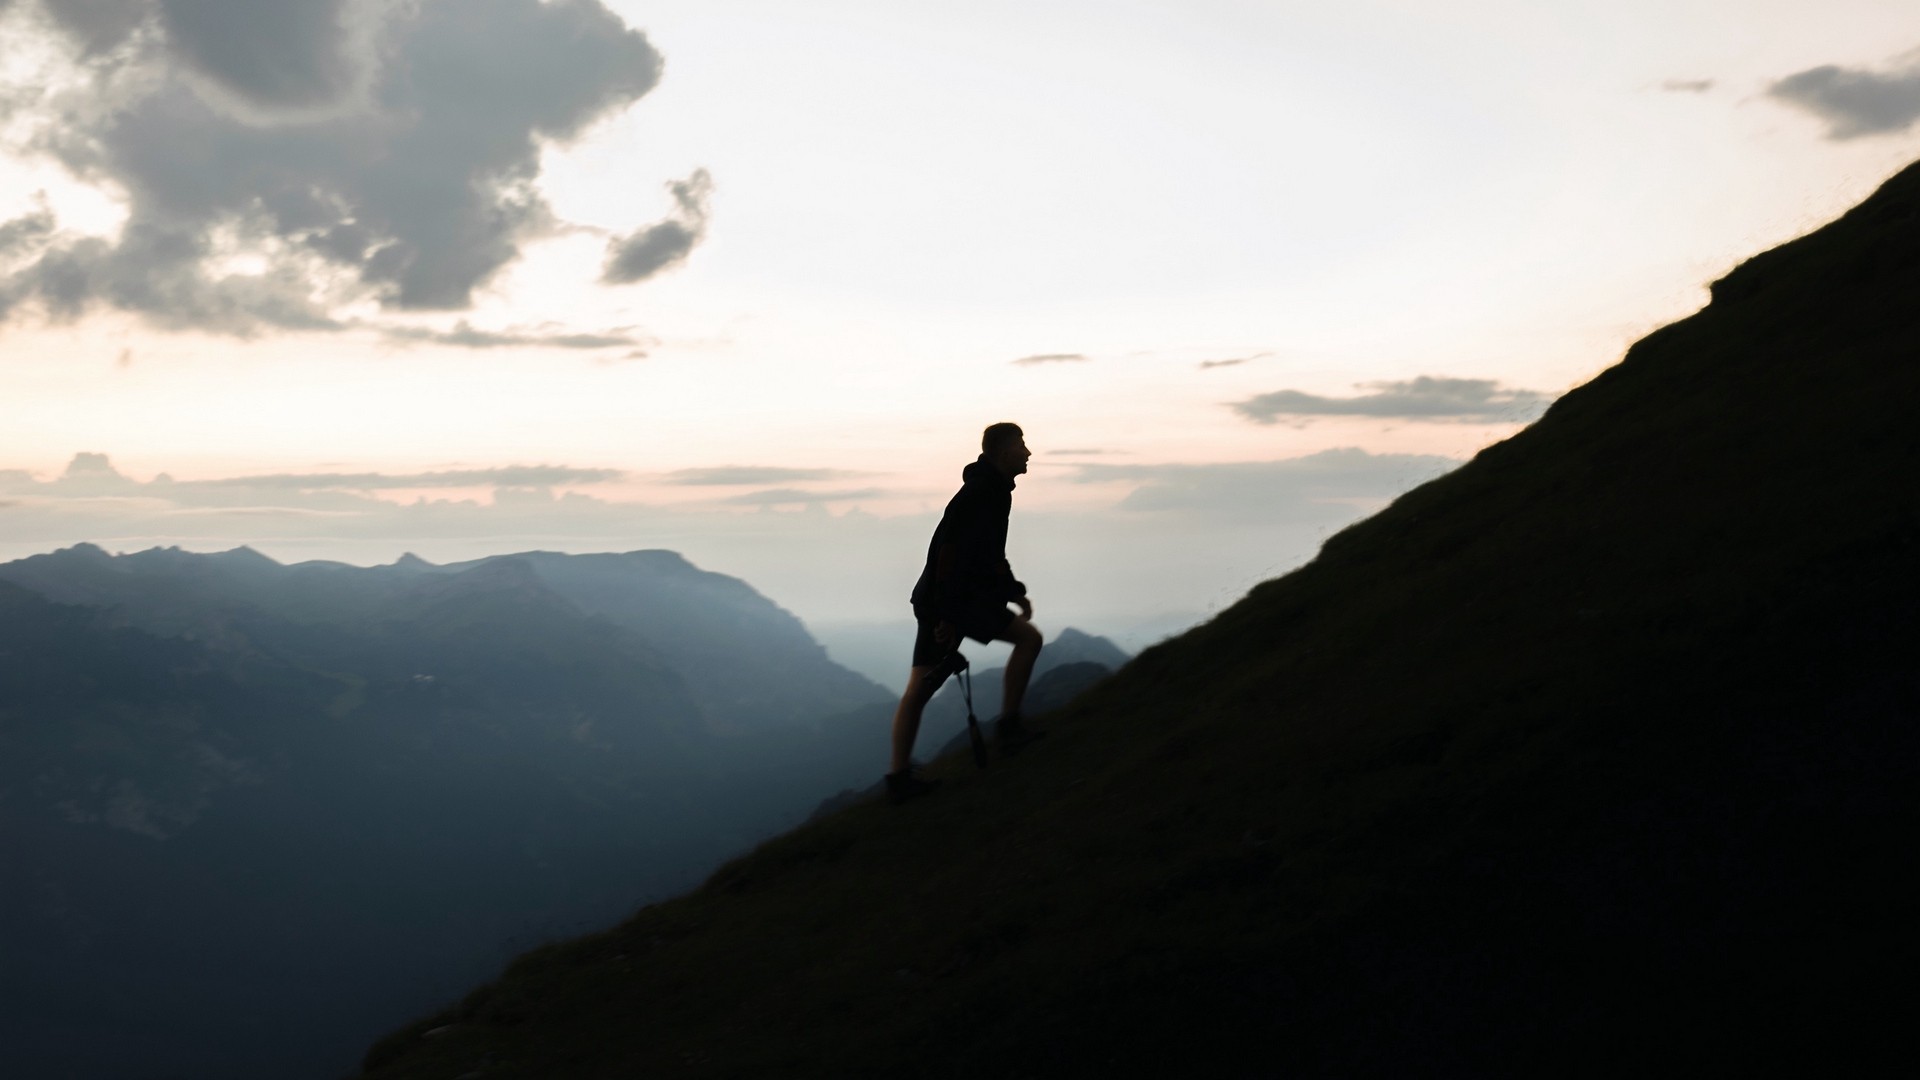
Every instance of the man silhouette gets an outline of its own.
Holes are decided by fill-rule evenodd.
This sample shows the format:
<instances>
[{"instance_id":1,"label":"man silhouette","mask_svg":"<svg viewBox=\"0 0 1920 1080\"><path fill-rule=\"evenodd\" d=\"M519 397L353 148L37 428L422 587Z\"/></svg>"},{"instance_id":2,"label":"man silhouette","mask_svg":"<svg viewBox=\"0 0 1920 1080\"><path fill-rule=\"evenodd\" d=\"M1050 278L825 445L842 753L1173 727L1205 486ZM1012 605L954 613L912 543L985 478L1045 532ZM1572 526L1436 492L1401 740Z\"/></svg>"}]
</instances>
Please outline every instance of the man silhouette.
<instances>
[{"instance_id":1,"label":"man silhouette","mask_svg":"<svg viewBox=\"0 0 1920 1080\"><path fill-rule=\"evenodd\" d=\"M1024 473L1031 455L1018 425L998 422L984 429L981 456L963 470L963 486L948 504L929 546L925 565L910 598L918 625L908 684L896 710L893 726L891 770L886 777L889 798L896 803L928 792L939 782L917 776L910 757L926 703L956 668L954 660L962 635L984 643L1000 639L1014 646L1005 671L1003 709L995 725L995 736L1004 751L1013 749L1040 735L1021 720L1020 705L1044 638L1031 622L1033 610L1024 585L1014 577L1004 552L1015 477ZM1020 607L1018 616L1008 609L1009 602Z\"/></svg>"}]
</instances>

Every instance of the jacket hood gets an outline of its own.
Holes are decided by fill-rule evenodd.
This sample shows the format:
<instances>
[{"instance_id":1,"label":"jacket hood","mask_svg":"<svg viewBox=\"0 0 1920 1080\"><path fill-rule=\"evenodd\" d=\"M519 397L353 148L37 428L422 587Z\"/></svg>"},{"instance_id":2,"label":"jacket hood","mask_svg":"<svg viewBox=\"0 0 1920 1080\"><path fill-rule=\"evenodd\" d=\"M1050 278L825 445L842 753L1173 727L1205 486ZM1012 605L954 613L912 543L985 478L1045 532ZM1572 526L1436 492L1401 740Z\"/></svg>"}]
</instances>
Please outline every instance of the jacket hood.
<instances>
[{"instance_id":1,"label":"jacket hood","mask_svg":"<svg viewBox=\"0 0 1920 1080\"><path fill-rule=\"evenodd\" d=\"M963 468L963 481L970 485L978 484L990 487L998 487L1005 490L1012 490L1015 486L1014 479L1006 476L988 461L983 453L976 461Z\"/></svg>"}]
</instances>

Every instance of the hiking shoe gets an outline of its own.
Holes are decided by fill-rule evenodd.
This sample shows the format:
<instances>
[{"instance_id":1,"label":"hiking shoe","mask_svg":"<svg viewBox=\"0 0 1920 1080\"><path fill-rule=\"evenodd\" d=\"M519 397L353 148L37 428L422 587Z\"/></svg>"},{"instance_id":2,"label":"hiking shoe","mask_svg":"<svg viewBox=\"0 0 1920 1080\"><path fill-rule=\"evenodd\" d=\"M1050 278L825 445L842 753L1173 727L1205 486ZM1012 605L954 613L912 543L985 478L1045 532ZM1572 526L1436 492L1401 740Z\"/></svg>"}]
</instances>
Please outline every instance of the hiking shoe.
<instances>
[{"instance_id":1,"label":"hiking shoe","mask_svg":"<svg viewBox=\"0 0 1920 1080\"><path fill-rule=\"evenodd\" d=\"M927 779L911 768L902 772L886 774L885 778L889 802L897 805L919 796L929 793L939 786L939 779Z\"/></svg>"},{"instance_id":2,"label":"hiking shoe","mask_svg":"<svg viewBox=\"0 0 1920 1080\"><path fill-rule=\"evenodd\" d=\"M994 736L1000 750L1004 753L1014 753L1024 746L1045 736L1046 732L1030 725L1017 713L1001 714L995 722L994 729Z\"/></svg>"}]
</instances>

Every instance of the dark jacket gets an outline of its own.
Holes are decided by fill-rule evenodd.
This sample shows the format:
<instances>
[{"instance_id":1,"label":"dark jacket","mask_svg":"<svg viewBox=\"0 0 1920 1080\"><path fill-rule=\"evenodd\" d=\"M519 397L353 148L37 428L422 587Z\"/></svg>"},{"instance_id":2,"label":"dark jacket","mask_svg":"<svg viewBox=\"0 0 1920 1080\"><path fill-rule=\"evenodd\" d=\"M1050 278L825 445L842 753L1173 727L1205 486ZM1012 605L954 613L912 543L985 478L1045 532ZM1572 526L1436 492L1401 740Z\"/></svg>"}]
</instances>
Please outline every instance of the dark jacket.
<instances>
[{"instance_id":1,"label":"dark jacket","mask_svg":"<svg viewBox=\"0 0 1920 1080\"><path fill-rule=\"evenodd\" d=\"M972 613L984 608L999 607L1026 595L1026 587L1014 577L1004 553L1014 482L989 463L983 455L963 470L964 484L948 504L930 543L925 567L910 597L917 615L951 619L963 623L973 621Z\"/></svg>"}]
</instances>

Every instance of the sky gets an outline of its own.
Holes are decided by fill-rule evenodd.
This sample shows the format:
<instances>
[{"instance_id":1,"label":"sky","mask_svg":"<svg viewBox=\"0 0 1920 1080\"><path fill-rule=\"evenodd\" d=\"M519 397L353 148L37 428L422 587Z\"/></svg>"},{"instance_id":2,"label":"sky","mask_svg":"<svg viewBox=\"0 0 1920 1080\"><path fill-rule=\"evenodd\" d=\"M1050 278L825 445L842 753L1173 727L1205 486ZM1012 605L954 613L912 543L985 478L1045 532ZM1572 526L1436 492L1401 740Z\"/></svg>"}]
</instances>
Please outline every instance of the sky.
<instances>
[{"instance_id":1,"label":"sky","mask_svg":"<svg viewBox=\"0 0 1920 1080\"><path fill-rule=\"evenodd\" d=\"M1036 455L1017 492L1009 553L1046 625L1131 633L1193 621L1310 557L1327 535L1518 430L1652 329L1699 309L1709 283L1748 256L1828 222L1920 154L1920 6L1873 0L1461 0L882 3L863 0L0 0L0 559L91 541L109 549L254 547L276 558L387 562L409 550L437 562L507 551L675 548L703 567L740 576L812 624L900 618L932 526L988 422L1020 422Z\"/></svg>"}]
</instances>

